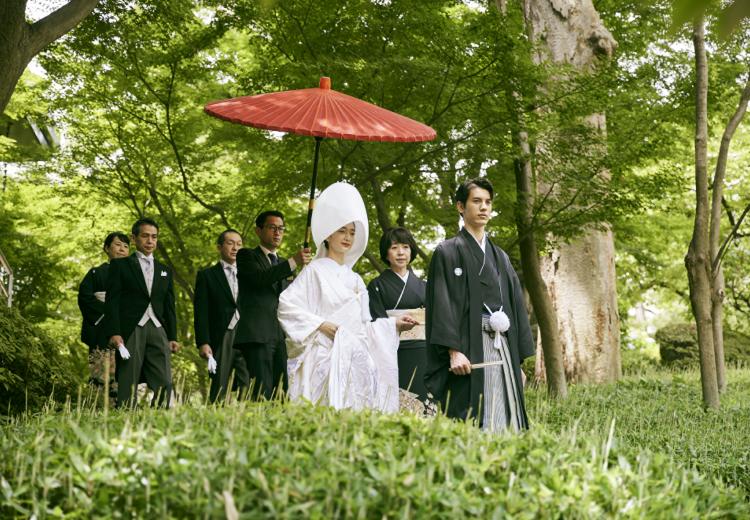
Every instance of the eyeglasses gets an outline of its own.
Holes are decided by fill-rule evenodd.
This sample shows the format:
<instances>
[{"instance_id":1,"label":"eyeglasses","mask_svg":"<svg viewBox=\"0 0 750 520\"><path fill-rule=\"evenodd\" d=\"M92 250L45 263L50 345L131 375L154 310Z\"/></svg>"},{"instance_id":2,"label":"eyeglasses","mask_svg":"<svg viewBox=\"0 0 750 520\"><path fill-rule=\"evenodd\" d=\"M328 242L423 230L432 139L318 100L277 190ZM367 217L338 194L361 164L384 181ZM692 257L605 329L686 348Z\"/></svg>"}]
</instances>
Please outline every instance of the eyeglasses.
<instances>
[{"instance_id":1,"label":"eyeglasses","mask_svg":"<svg viewBox=\"0 0 750 520\"><path fill-rule=\"evenodd\" d=\"M275 233L275 232L284 233L287 227L283 226L270 225L266 225L263 227L270 230Z\"/></svg>"}]
</instances>

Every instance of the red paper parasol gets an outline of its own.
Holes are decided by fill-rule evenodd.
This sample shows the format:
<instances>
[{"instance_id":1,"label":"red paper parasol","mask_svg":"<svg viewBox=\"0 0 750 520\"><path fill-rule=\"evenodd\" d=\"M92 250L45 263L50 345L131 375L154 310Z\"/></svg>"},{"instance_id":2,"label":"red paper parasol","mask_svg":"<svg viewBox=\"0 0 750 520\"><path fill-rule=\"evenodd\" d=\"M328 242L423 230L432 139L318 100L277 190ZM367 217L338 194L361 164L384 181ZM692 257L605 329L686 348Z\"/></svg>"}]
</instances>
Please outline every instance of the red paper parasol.
<instances>
[{"instance_id":1,"label":"red paper parasol","mask_svg":"<svg viewBox=\"0 0 750 520\"><path fill-rule=\"evenodd\" d=\"M241 97L207 103L205 113L224 120L263 129L286 132L316 137L316 141L305 244L308 247L316 183L320 143L323 138L334 138L367 141L412 142L428 141L436 138L436 132L430 127L406 117L361 100L331 89L330 77L321 77L319 88L303 89Z\"/></svg>"}]
</instances>

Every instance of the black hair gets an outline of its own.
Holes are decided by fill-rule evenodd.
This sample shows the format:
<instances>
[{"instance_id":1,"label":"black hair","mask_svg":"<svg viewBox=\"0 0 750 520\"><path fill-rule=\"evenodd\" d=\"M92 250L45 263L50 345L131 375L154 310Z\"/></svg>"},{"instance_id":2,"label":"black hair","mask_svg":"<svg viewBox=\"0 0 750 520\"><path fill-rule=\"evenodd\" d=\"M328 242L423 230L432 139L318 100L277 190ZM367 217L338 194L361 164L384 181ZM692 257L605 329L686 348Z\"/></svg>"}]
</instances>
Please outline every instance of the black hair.
<instances>
[{"instance_id":1,"label":"black hair","mask_svg":"<svg viewBox=\"0 0 750 520\"><path fill-rule=\"evenodd\" d=\"M268 210L264 211L257 216L255 223L257 228L263 228L268 217L270 216L279 217L284 221L284 215L280 211L274 210Z\"/></svg>"},{"instance_id":2,"label":"black hair","mask_svg":"<svg viewBox=\"0 0 750 520\"><path fill-rule=\"evenodd\" d=\"M116 238L125 243L129 245L130 241L129 237L125 234L119 231L115 231L117 232L112 232L108 234L104 241L103 248L105 250L110 247L115 238Z\"/></svg>"},{"instance_id":3,"label":"black hair","mask_svg":"<svg viewBox=\"0 0 750 520\"><path fill-rule=\"evenodd\" d=\"M414 238L410 231L402 227L388 228L383 234L380 240L380 257L385 263L385 264L390 266L390 263L387 257L390 247L395 243L407 244L410 248L410 262L413 262L417 255L417 246Z\"/></svg>"},{"instance_id":4,"label":"black hair","mask_svg":"<svg viewBox=\"0 0 750 520\"><path fill-rule=\"evenodd\" d=\"M220 234L217 239L217 245L221 246L224 242L227 234L230 233L235 233L239 235L242 239L242 236L240 232L232 228L227 228L221 233Z\"/></svg>"},{"instance_id":5,"label":"black hair","mask_svg":"<svg viewBox=\"0 0 750 520\"><path fill-rule=\"evenodd\" d=\"M146 217L139 218L133 225L131 231L134 237L139 235L141 226L145 225L149 225L155 227L158 232L159 228L157 223L153 219Z\"/></svg>"},{"instance_id":6,"label":"black hair","mask_svg":"<svg viewBox=\"0 0 750 520\"><path fill-rule=\"evenodd\" d=\"M490 181L485 178L476 178L465 180L458 188L455 197L455 203L460 202L465 205L468 199L471 189L476 188L481 188L488 191L491 199L494 197L494 190Z\"/></svg>"}]
</instances>

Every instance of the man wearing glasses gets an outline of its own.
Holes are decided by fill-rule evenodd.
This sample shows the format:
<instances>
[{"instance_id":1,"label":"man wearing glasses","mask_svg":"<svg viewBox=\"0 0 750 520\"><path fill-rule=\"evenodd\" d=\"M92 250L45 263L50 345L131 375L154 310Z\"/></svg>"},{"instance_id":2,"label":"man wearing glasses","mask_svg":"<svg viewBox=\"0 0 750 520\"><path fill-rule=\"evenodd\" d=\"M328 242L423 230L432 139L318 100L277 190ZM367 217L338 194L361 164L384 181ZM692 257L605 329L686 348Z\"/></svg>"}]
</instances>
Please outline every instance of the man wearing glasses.
<instances>
[{"instance_id":1,"label":"man wearing glasses","mask_svg":"<svg viewBox=\"0 0 750 520\"><path fill-rule=\"evenodd\" d=\"M278 297L287 286L296 269L310 262L311 254L309 249L301 249L290 259L281 258L277 252L285 233L284 218L280 211L263 211L256 219L255 232L259 239L259 246L253 249L243 248L237 254L240 318L234 346L242 352L248 370L253 398L271 398L280 383L285 392L288 386L287 369L287 355L284 334L277 319Z\"/></svg>"}]
</instances>

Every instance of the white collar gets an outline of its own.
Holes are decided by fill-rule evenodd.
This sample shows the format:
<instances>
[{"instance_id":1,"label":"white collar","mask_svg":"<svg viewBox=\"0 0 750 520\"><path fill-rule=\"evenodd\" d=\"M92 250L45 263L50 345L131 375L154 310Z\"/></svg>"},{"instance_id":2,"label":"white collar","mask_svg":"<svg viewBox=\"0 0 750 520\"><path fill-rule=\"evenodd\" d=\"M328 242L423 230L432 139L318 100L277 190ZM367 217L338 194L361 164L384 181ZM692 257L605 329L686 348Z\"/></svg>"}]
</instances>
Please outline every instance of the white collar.
<instances>
[{"instance_id":1,"label":"white collar","mask_svg":"<svg viewBox=\"0 0 750 520\"><path fill-rule=\"evenodd\" d=\"M407 268L407 271L405 275L401 275L392 270L392 272L398 276L404 283L407 283L409 276L409 272Z\"/></svg>"},{"instance_id":2,"label":"white collar","mask_svg":"<svg viewBox=\"0 0 750 520\"><path fill-rule=\"evenodd\" d=\"M474 239L477 243L483 252L484 254L486 247L486 242L487 236L486 231L483 235L482 240L480 241L475 238L473 234L469 233Z\"/></svg>"},{"instance_id":3,"label":"white collar","mask_svg":"<svg viewBox=\"0 0 750 520\"><path fill-rule=\"evenodd\" d=\"M269 254L274 254L278 259L278 254L277 252L273 252L263 246L264 245L259 244L259 246L266 257L268 257Z\"/></svg>"},{"instance_id":4,"label":"white collar","mask_svg":"<svg viewBox=\"0 0 750 520\"><path fill-rule=\"evenodd\" d=\"M153 255L146 255L139 251L136 251L136 256L140 259L149 261L153 261Z\"/></svg>"},{"instance_id":5,"label":"white collar","mask_svg":"<svg viewBox=\"0 0 750 520\"><path fill-rule=\"evenodd\" d=\"M227 262L222 259L220 259L220 263L221 263L223 269L227 269L228 268L234 271L238 270L237 269L236 264L231 264Z\"/></svg>"}]
</instances>

